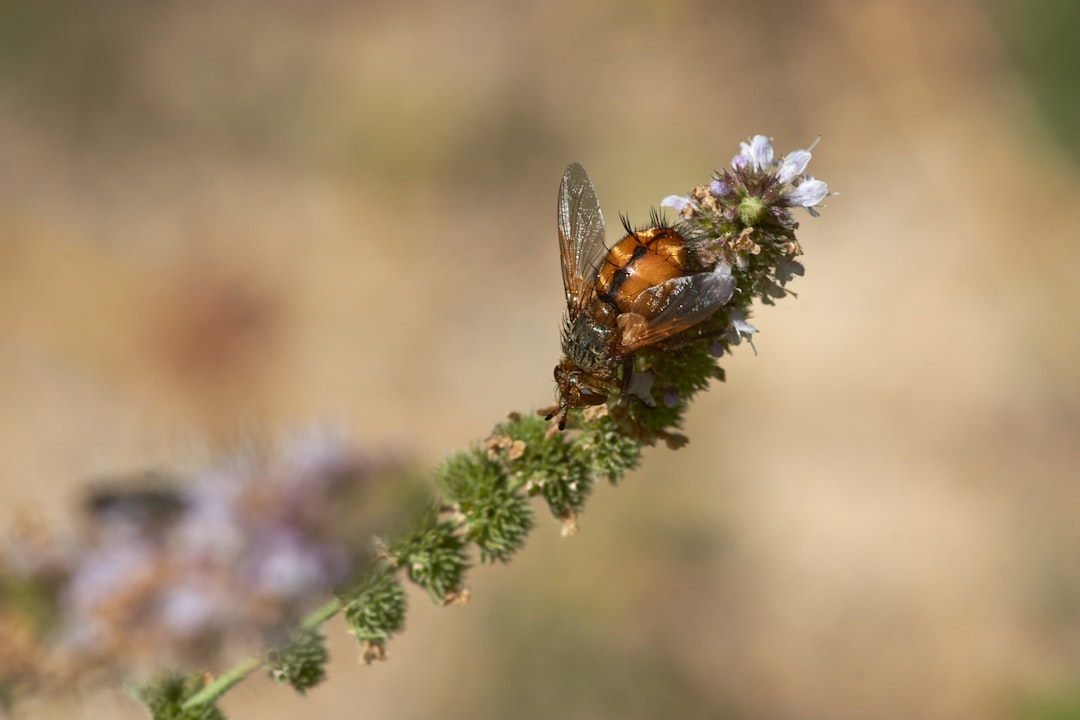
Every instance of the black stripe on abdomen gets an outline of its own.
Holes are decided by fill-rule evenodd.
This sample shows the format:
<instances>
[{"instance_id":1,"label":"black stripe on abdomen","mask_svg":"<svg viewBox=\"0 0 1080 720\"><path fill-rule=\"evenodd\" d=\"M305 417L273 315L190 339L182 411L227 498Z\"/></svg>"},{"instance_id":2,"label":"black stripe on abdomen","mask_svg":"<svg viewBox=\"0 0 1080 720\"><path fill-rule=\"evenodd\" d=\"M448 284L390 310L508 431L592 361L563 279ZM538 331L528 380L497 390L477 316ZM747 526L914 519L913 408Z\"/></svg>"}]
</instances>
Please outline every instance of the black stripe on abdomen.
<instances>
[{"instance_id":1,"label":"black stripe on abdomen","mask_svg":"<svg viewBox=\"0 0 1080 720\"><path fill-rule=\"evenodd\" d=\"M624 265L613 273L611 280L605 291L598 295L603 300L610 303L615 303L615 299L620 289L632 272L632 267L634 263L648 253L649 249L646 246L638 244L633 251L630 257Z\"/></svg>"}]
</instances>

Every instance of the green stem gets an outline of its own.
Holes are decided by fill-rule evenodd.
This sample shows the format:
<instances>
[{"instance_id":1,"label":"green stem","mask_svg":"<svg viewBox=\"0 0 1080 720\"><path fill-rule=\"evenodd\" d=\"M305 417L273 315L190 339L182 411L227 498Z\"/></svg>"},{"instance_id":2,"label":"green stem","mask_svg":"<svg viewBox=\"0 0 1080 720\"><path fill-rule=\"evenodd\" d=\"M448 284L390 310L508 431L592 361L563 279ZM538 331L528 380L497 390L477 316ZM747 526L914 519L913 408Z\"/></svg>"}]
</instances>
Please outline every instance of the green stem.
<instances>
[{"instance_id":1,"label":"green stem","mask_svg":"<svg viewBox=\"0 0 1080 720\"><path fill-rule=\"evenodd\" d=\"M234 686L238 684L251 674L263 667L265 661L262 656L245 658L185 701L182 708L187 709L201 705L212 704ZM339 599L335 598L310 613L301 621L300 626L305 629L311 629L319 626L341 611L342 603Z\"/></svg>"},{"instance_id":2,"label":"green stem","mask_svg":"<svg viewBox=\"0 0 1080 720\"><path fill-rule=\"evenodd\" d=\"M312 629L321 625L342 610L343 605L341 599L335 598L310 613L303 619L300 625L304 629Z\"/></svg>"},{"instance_id":3,"label":"green stem","mask_svg":"<svg viewBox=\"0 0 1080 720\"><path fill-rule=\"evenodd\" d=\"M262 667L264 660L260 657L253 657L241 661L228 671L218 677L211 683L184 702L183 708L188 709L195 706L213 703L227 691L245 679L250 674Z\"/></svg>"}]
</instances>

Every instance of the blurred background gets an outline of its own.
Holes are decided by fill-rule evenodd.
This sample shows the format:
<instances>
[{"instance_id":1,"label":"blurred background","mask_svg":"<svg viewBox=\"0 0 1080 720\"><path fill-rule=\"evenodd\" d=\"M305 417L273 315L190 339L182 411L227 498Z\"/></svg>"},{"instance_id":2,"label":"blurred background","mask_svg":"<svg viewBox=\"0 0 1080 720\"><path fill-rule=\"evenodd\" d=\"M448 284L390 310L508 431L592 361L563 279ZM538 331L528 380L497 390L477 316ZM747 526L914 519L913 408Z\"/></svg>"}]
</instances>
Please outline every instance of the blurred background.
<instances>
[{"instance_id":1,"label":"blurred background","mask_svg":"<svg viewBox=\"0 0 1080 720\"><path fill-rule=\"evenodd\" d=\"M1080 718L1080 410L1076 206L1080 144L1080 6L1073 2L834 0L830 2L420 2L415 1L0 2L0 503L10 520L27 509L64 525L88 477L188 462L193 454L325 423L344 427L360 442L410 453L424 465L483 437L504 414L549 404L563 303L553 218L559 177L570 160L587 166L610 219L622 211L641 224L661 198L706 181L754 132L773 136L780 155L823 137L809 170L841 194L801 229L807 272L792 297L755 315L757 357L745 346L726 363L728 382L701 396L688 415L686 449L655 448L618 490L599 487L572 540L544 517L513 564L474 570L470 606L440 610L414 592L407 626L382 665L358 667L355 644L333 623L331 680L302 699L259 678L230 693L224 707L235 718L881 718ZM121 692L88 690L72 700L30 704L26 717L140 717Z\"/></svg>"}]
</instances>

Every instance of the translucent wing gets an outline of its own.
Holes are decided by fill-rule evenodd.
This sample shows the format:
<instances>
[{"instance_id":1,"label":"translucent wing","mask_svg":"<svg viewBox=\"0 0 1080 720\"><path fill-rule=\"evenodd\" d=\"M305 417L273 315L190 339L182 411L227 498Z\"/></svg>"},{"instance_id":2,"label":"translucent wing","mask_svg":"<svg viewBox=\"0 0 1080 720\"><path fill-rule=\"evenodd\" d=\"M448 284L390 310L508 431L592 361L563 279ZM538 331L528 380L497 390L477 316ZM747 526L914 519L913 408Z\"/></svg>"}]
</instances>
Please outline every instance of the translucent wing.
<instances>
[{"instance_id":1,"label":"translucent wing","mask_svg":"<svg viewBox=\"0 0 1080 720\"><path fill-rule=\"evenodd\" d=\"M619 318L621 352L626 353L660 342L704 320L723 305L729 301L734 291L735 283L728 266L721 264L714 271L673 278L648 289L635 298L628 312Z\"/></svg>"},{"instance_id":2,"label":"translucent wing","mask_svg":"<svg viewBox=\"0 0 1080 720\"><path fill-rule=\"evenodd\" d=\"M580 164L572 163L567 167L561 182L558 200L558 225L564 287L570 319L577 317L586 307L594 295L596 272L606 251L604 242L605 224L594 187L585 170Z\"/></svg>"}]
</instances>

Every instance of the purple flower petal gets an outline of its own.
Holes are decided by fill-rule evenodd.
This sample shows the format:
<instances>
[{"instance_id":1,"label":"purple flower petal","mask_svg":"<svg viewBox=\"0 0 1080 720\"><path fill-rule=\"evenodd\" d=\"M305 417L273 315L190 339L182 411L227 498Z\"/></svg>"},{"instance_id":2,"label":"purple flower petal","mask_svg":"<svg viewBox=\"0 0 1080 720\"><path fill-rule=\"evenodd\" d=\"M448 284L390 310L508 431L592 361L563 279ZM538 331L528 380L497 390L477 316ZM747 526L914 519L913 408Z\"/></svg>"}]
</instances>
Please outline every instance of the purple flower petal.
<instances>
[{"instance_id":1,"label":"purple flower petal","mask_svg":"<svg viewBox=\"0 0 1080 720\"><path fill-rule=\"evenodd\" d=\"M709 186L709 191L713 196L718 198L726 196L730 191L726 183L714 179Z\"/></svg>"},{"instance_id":2,"label":"purple flower petal","mask_svg":"<svg viewBox=\"0 0 1080 720\"><path fill-rule=\"evenodd\" d=\"M227 619L226 604L220 603L218 597L207 588L201 588L191 585L183 585L172 589L162 598L159 609L162 623L172 631L185 635L192 636L224 623Z\"/></svg>"}]
</instances>

